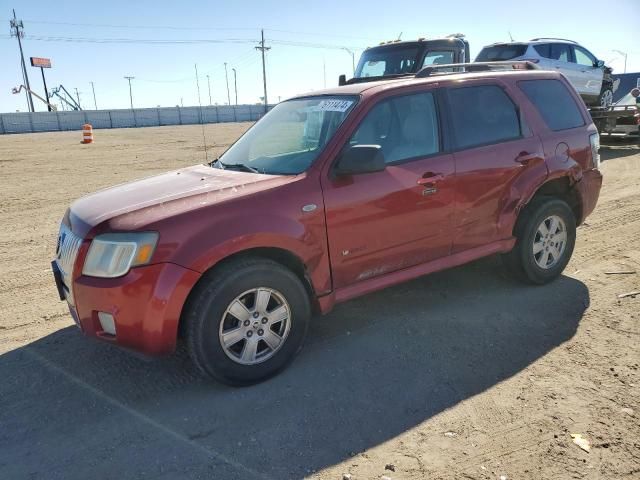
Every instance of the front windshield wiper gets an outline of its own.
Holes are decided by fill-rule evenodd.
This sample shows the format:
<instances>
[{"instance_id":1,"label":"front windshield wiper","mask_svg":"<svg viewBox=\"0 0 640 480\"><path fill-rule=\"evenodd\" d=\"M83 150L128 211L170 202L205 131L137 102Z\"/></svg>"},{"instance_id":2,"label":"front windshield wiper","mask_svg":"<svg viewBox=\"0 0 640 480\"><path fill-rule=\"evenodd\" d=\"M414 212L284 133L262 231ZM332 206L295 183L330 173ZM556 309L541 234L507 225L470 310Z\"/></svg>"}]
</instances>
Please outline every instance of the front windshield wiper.
<instances>
[{"instance_id":1,"label":"front windshield wiper","mask_svg":"<svg viewBox=\"0 0 640 480\"><path fill-rule=\"evenodd\" d=\"M256 168L243 164L239 163L233 164L227 164L218 159L217 159L209 164L213 167L217 165L222 169L235 169L244 171L252 173L261 173Z\"/></svg>"}]
</instances>

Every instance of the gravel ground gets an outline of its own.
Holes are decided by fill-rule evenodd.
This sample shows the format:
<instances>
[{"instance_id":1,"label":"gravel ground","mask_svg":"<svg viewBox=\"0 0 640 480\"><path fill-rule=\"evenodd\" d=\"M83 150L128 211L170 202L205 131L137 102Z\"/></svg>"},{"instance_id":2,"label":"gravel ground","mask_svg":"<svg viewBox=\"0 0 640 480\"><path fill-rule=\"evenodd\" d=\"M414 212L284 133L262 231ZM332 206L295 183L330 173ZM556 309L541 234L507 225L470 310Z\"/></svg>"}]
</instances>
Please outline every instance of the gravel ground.
<instances>
[{"instance_id":1,"label":"gravel ground","mask_svg":"<svg viewBox=\"0 0 640 480\"><path fill-rule=\"evenodd\" d=\"M352 479L479 479L640 478L640 295L618 298L619 294L640 290L640 150L637 145L619 142L602 148L605 181L598 208L579 230L575 254L563 277L544 287L524 287L506 278L496 258L489 258L350 301L312 323L307 346L292 366L281 375L258 386L233 390L197 376L183 351L172 357L149 360L81 336L57 296L49 268L60 218L71 200L97 188L204 161L200 126L95 131L94 145L80 145L81 132L0 136L0 306L0 479L99 479L192 478L341 479L348 473ZM233 141L249 124L206 125L205 129L210 157ZM589 453L574 443L571 434L580 434L591 444ZM607 274L612 271L634 271L639 273Z\"/></svg>"}]
</instances>

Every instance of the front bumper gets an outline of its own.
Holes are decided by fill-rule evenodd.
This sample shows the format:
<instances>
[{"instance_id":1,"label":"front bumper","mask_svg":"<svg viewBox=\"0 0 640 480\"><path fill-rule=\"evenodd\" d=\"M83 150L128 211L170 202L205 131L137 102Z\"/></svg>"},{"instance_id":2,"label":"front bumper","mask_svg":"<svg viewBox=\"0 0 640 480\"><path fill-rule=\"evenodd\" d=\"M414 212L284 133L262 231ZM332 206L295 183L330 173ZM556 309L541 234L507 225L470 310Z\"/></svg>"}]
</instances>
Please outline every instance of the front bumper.
<instances>
[{"instance_id":1,"label":"front bumper","mask_svg":"<svg viewBox=\"0 0 640 480\"><path fill-rule=\"evenodd\" d=\"M75 305L68 304L72 315L85 334L150 355L158 355L170 353L175 350L181 311L189 293L200 277L199 273L171 263L162 263L132 268L125 276L117 278L94 278L80 275L73 280L73 294ZM98 316L99 311L113 315L116 328L116 335L111 335L103 331Z\"/></svg>"}]
</instances>

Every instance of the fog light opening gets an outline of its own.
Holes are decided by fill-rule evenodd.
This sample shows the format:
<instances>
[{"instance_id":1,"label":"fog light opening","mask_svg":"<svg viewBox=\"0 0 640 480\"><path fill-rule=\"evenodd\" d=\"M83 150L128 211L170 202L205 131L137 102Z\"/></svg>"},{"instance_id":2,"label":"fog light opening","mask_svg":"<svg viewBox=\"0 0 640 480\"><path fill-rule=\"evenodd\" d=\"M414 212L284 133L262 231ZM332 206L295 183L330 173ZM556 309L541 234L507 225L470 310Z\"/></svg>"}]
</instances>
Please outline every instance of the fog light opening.
<instances>
[{"instance_id":1,"label":"fog light opening","mask_svg":"<svg viewBox=\"0 0 640 480\"><path fill-rule=\"evenodd\" d=\"M104 333L109 334L115 336L116 334L116 328L114 318L111 314L104 312L98 312L98 318L102 329Z\"/></svg>"}]
</instances>

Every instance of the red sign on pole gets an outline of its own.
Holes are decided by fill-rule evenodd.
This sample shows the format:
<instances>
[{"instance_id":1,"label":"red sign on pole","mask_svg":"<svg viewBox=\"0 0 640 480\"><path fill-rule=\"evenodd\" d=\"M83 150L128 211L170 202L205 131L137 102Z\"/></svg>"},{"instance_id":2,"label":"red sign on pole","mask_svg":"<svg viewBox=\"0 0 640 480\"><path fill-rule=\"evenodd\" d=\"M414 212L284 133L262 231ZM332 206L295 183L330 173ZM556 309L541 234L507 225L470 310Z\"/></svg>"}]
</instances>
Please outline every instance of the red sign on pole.
<instances>
[{"instance_id":1,"label":"red sign on pole","mask_svg":"<svg viewBox=\"0 0 640 480\"><path fill-rule=\"evenodd\" d=\"M30 57L31 65L31 66L36 67L47 68L51 68L51 60L48 58L34 57Z\"/></svg>"}]
</instances>

